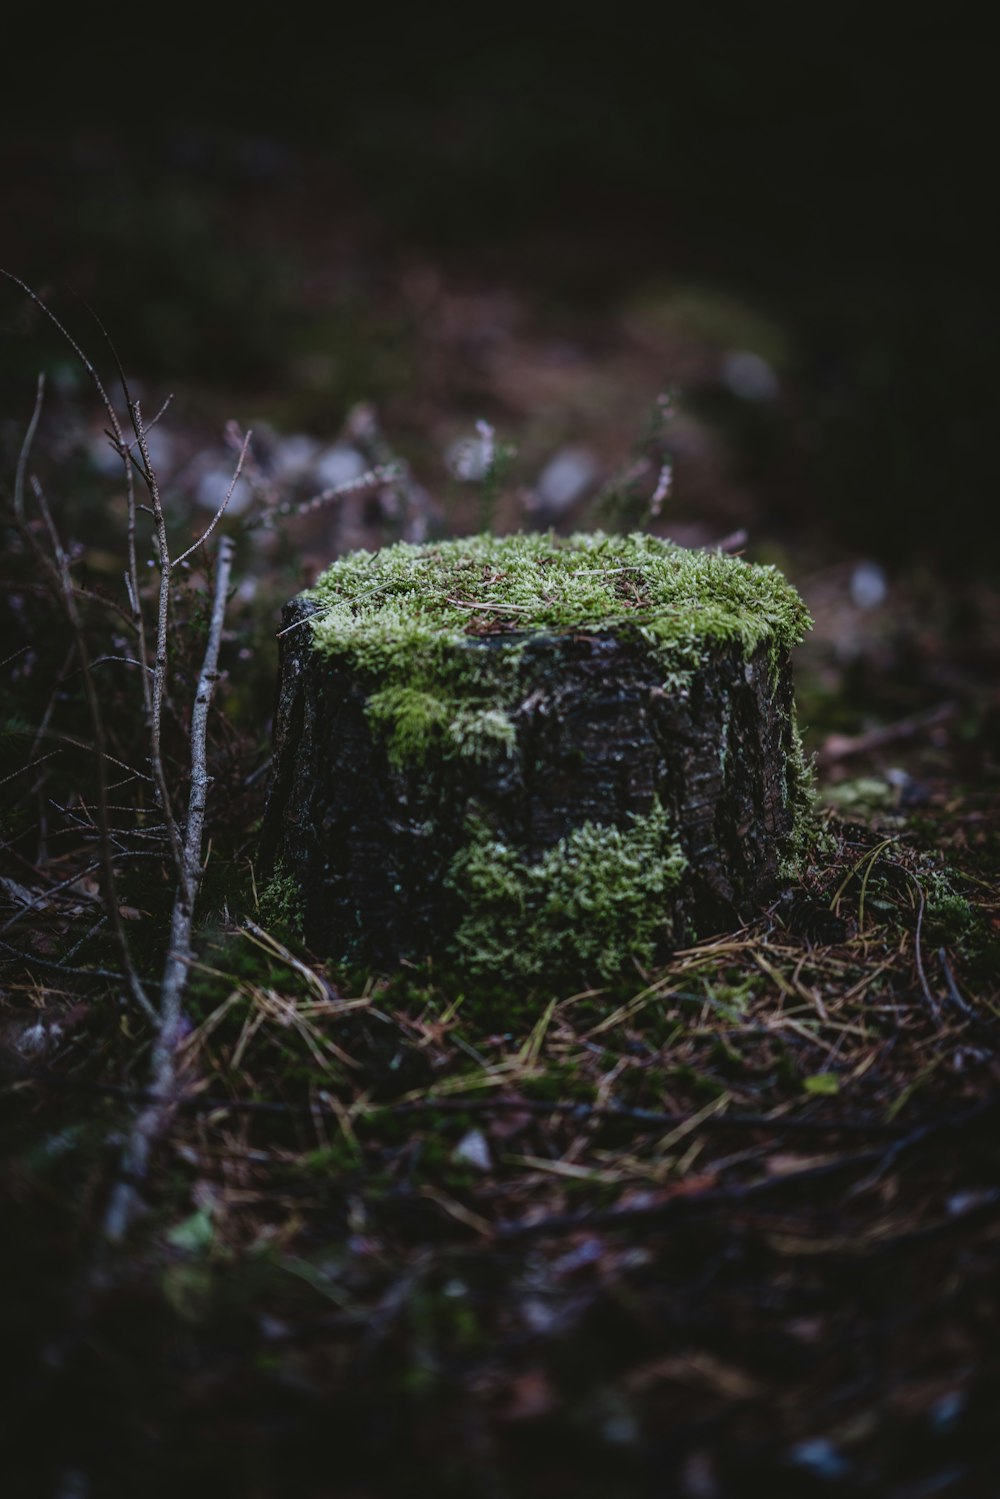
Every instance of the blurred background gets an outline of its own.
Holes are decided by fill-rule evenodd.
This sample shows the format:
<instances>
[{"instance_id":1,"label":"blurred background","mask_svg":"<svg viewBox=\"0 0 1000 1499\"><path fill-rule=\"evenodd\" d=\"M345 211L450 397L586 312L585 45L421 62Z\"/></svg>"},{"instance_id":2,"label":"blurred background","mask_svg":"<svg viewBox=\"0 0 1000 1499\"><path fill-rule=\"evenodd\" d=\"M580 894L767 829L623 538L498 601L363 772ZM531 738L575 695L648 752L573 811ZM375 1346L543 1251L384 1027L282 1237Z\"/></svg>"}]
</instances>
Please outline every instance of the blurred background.
<instances>
[{"instance_id":1,"label":"blurred background","mask_svg":"<svg viewBox=\"0 0 1000 1499\"><path fill-rule=\"evenodd\" d=\"M154 453L178 514L203 515L217 503L232 456L226 421L254 426L259 478L296 500L352 477L389 450L407 464L409 494L430 534L479 527L645 525L692 545L726 543L783 566L804 588L819 625L802 670L805 718L818 737L952 704L991 738L998 639L995 528L996 303L983 149L989 137L989 81L983 40L961 20L879 24L866 7L848 3L821 17L784 5L725 18L704 8L642 20L625 9L590 20L570 6L475 17L444 9L247 17L236 26L175 11L147 35L126 11L101 23L82 15L48 39L27 16L2 111L3 263L46 296L110 379L114 365L87 307L98 313L149 412L174 393ZM73 503L84 505L108 461L101 423L77 364L14 287L0 293L0 379L6 468L31 410L36 369L50 373L49 455L83 464ZM296 521L250 566L287 596L340 549L406 532L405 507L386 495ZM482 431L486 422L504 453L503 483L483 486ZM668 462L673 481L656 517L649 507Z\"/></svg>"}]
</instances>

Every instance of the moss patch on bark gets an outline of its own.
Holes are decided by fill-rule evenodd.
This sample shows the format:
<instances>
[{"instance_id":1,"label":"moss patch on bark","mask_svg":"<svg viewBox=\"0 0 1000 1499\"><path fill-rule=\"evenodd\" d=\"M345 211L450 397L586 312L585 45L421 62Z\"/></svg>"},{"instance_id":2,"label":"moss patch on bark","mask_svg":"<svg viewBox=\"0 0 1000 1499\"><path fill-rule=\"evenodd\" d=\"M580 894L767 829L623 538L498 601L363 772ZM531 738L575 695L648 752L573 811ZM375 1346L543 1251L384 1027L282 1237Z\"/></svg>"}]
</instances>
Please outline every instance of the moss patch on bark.
<instances>
[{"instance_id":1,"label":"moss patch on bark","mask_svg":"<svg viewBox=\"0 0 1000 1499\"><path fill-rule=\"evenodd\" d=\"M456 896L462 914L451 947L464 972L484 980L500 974L531 981L545 974L588 973L608 982L634 962L648 966L671 933L669 896L682 877L688 861L673 837L670 821L658 802L646 817L632 816L626 829L585 822L531 864L480 821L472 825L468 844L453 860L446 882Z\"/></svg>"}]
</instances>

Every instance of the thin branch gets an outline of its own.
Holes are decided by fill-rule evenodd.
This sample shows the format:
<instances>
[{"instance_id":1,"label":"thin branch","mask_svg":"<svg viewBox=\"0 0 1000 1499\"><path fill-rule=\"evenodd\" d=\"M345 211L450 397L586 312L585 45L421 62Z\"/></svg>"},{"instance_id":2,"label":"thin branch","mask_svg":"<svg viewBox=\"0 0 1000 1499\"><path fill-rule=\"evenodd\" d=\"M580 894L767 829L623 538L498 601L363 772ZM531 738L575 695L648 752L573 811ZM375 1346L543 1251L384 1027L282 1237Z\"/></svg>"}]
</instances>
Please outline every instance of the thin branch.
<instances>
[{"instance_id":1,"label":"thin branch","mask_svg":"<svg viewBox=\"0 0 1000 1499\"><path fill-rule=\"evenodd\" d=\"M945 948L938 949L938 960L944 976L950 1002L968 1022L973 1029L995 1046L997 1041L997 1026L978 1013L964 997L958 987Z\"/></svg>"},{"instance_id":2,"label":"thin branch","mask_svg":"<svg viewBox=\"0 0 1000 1499\"><path fill-rule=\"evenodd\" d=\"M248 430L244 437L231 482L222 503L199 539L172 562L175 567L184 562L209 539L225 513L240 478L253 431Z\"/></svg>"},{"instance_id":3,"label":"thin branch","mask_svg":"<svg viewBox=\"0 0 1000 1499\"><path fill-rule=\"evenodd\" d=\"M162 760L162 711L169 666L168 640L170 597L172 569L165 519L157 480L150 456L139 401L130 402L130 415L145 467L155 529L155 544L160 571L154 663L152 671L149 723L150 745L150 761L158 797L167 827L177 878L183 885L185 864L180 832L172 807L172 800Z\"/></svg>"},{"instance_id":4,"label":"thin branch","mask_svg":"<svg viewBox=\"0 0 1000 1499\"><path fill-rule=\"evenodd\" d=\"M20 775L36 768L42 764L58 755L61 751L55 750L45 755L41 756L11 772L0 780L0 786L5 785Z\"/></svg>"},{"instance_id":5,"label":"thin branch","mask_svg":"<svg viewBox=\"0 0 1000 1499\"><path fill-rule=\"evenodd\" d=\"M153 785L152 778L147 774L136 769L105 750L100 750L95 746L64 732L40 726L35 735L36 743L43 739L53 740L90 754L99 754L108 762L128 772L129 779L137 779Z\"/></svg>"},{"instance_id":6,"label":"thin branch","mask_svg":"<svg viewBox=\"0 0 1000 1499\"><path fill-rule=\"evenodd\" d=\"M105 1235L112 1244L120 1243L127 1233L138 1207L137 1187L145 1180L153 1147L168 1125L178 1101L178 1048L182 1032L182 1003L192 959L192 922L202 874L202 846L209 777L207 762L208 713L218 676L218 662L234 549L232 541L224 536L219 547L208 637L194 703L190 730L191 776L182 858L182 875L175 895L169 946L162 977L160 1005L152 1051L151 1100L134 1121L105 1217Z\"/></svg>"},{"instance_id":7,"label":"thin branch","mask_svg":"<svg viewBox=\"0 0 1000 1499\"><path fill-rule=\"evenodd\" d=\"M0 958L2 962L19 960L27 966L57 973L68 977L105 980L120 983L128 983L126 974L99 968L87 969L67 966L61 962L43 958L15 947L0 938L0 949L6 956ZM157 986L158 981L149 981L153 988Z\"/></svg>"},{"instance_id":8,"label":"thin branch","mask_svg":"<svg viewBox=\"0 0 1000 1499\"><path fill-rule=\"evenodd\" d=\"M131 445L127 443L117 411L95 367L80 345L58 317L29 285L13 273L0 266L0 275L20 288L52 324L72 350L92 380L110 425L114 443L122 458L125 477L128 512L127 534L128 566L126 582L138 637L138 656L148 663L145 624L140 605L140 590L136 549L136 504L132 468L129 459ZM131 401L123 367L108 333L97 314L88 308L105 338L117 366L136 439L140 440L138 404ZM154 777L165 815L170 819L170 798L159 755L158 735L153 738L153 760ZM154 724L154 690L145 671L142 677L148 724ZM146 449L143 456L154 507L159 510L159 496ZM160 508L158 530L162 555L166 556L166 539ZM180 852L175 848L175 859Z\"/></svg>"},{"instance_id":9,"label":"thin branch","mask_svg":"<svg viewBox=\"0 0 1000 1499\"><path fill-rule=\"evenodd\" d=\"M0 275L19 287L50 321L69 345L91 378L94 384L115 433L116 440L124 447L124 439L119 418L103 384L93 364L69 331L43 300L30 286L14 273L0 266Z\"/></svg>"},{"instance_id":10,"label":"thin branch","mask_svg":"<svg viewBox=\"0 0 1000 1499\"><path fill-rule=\"evenodd\" d=\"M867 754L890 745L914 738L935 727L945 724L956 716L959 707L953 702L946 702L922 714L872 729L858 736L835 734L829 736L818 752L817 759L821 765L827 765L860 755Z\"/></svg>"},{"instance_id":11,"label":"thin branch","mask_svg":"<svg viewBox=\"0 0 1000 1499\"><path fill-rule=\"evenodd\" d=\"M271 528L279 518L309 514L329 504L369 490L382 488L403 476L403 471L397 460L390 463L376 466L356 478L323 490L307 500L295 503L289 502L276 505L264 510L249 524L248 530L259 526Z\"/></svg>"}]
</instances>

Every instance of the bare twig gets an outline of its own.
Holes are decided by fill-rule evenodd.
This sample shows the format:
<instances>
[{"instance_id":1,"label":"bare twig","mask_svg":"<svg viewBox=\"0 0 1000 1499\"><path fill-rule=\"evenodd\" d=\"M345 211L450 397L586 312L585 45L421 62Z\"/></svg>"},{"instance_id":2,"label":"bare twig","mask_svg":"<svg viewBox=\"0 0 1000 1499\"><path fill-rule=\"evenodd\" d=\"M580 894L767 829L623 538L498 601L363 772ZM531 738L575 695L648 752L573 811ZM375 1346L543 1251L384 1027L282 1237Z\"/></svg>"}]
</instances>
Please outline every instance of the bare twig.
<instances>
[{"instance_id":1,"label":"bare twig","mask_svg":"<svg viewBox=\"0 0 1000 1499\"><path fill-rule=\"evenodd\" d=\"M0 787L13 780L18 776L36 768L42 764L58 755L60 751L54 750L19 767L0 780Z\"/></svg>"},{"instance_id":2,"label":"bare twig","mask_svg":"<svg viewBox=\"0 0 1000 1499\"><path fill-rule=\"evenodd\" d=\"M232 541L224 536L219 547L208 637L194 703L190 733L191 778L182 854L182 872L174 902L169 946L161 984L160 1003L152 1051L151 1100L135 1119L123 1156L119 1175L105 1217L105 1233L110 1242L119 1243L127 1233L138 1206L137 1189L146 1177L152 1148L168 1124L177 1102L177 1056L182 1028L182 1002L192 956L192 922L202 871L202 842L209 777L207 763L207 729L209 708L218 676L218 660L234 550Z\"/></svg>"},{"instance_id":3,"label":"bare twig","mask_svg":"<svg viewBox=\"0 0 1000 1499\"><path fill-rule=\"evenodd\" d=\"M942 704L926 713L876 728L857 736L834 734L829 736L819 751L817 757L820 764L825 765L872 752L892 744L915 738L929 730L944 724L954 718L958 710L956 703L951 702Z\"/></svg>"},{"instance_id":4,"label":"bare twig","mask_svg":"<svg viewBox=\"0 0 1000 1499\"><path fill-rule=\"evenodd\" d=\"M244 437L233 475L224 499L201 536L184 552L172 562L175 567L183 563L209 539L225 513L240 478L247 454L252 433L249 429Z\"/></svg>"},{"instance_id":5,"label":"bare twig","mask_svg":"<svg viewBox=\"0 0 1000 1499\"><path fill-rule=\"evenodd\" d=\"M5 956L0 957L0 961L20 961L27 967L56 973L63 976L124 983L128 982L126 974L100 968L81 968L67 966L65 962L50 960L14 947L0 938L0 950ZM158 987L158 981L152 980L146 982L150 987Z\"/></svg>"},{"instance_id":6,"label":"bare twig","mask_svg":"<svg viewBox=\"0 0 1000 1499\"><path fill-rule=\"evenodd\" d=\"M997 1027L978 1012L964 997L959 989L945 949L941 947L938 952L938 959L945 981L949 1000L953 1006L968 1022L972 1029L995 1046L998 1035Z\"/></svg>"},{"instance_id":7,"label":"bare twig","mask_svg":"<svg viewBox=\"0 0 1000 1499\"><path fill-rule=\"evenodd\" d=\"M154 541L160 573L157 613L155 654L153 660L149 721L150 745L150 760L158 798L167 826L177 878L183 884L185 880L185 863L179 827L172 810L172 802L162 759L162 709L169 667L168 638L172 568L165 518L157 480L150 456L139 401L130 402L130 415L143 461L154 526Z\"/></svg>"},{"instance_id":8,"label":"bare twig","mask_svg":"<svg viewBox=\"0 0 1000 1499\"><path fill-rule=\"evenodd\" d=\"M248 524L247 529L253 529L257 527L272 528L280 518L310 514L328 505L373 489L381 489L402 476L402 470L398 462L376 466L355 478L325 489L305 501L281 503L266 507Z\"/></svg>"}]
</instances>

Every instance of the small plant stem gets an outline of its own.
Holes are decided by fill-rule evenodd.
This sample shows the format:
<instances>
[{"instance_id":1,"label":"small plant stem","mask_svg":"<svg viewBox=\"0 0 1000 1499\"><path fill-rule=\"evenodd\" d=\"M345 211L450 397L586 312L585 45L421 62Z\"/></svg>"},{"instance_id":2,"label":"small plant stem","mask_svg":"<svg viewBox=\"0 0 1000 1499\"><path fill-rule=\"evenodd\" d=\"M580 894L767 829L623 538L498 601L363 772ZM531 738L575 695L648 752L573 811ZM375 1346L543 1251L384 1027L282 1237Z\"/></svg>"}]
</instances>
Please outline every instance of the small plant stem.
<instances>
[{"instance_id":1,"label":"small plant stem","mask_svg":"<svg viewBox=\"0 0 1000 1499\"><path fill-rule=\"evenodd\" d=\"M156 641L152 673L150 727L150 759L157 796L167 826L177 877L183 887L186 880L186 864L179 827L175 817L162 759L162 709L169 668L168 641L172 568L166 525L158 483L152 463L139 401L129 404L131 419L142 459L144 480L148 490L155 534L155 547L160 576L157 608Z\"/></svg>"},{"instance_id":2,"label":"small plant stem","mask_svg":"<svg viewBox=\"0 0 1000 1499\"><path fill-rule=\"evenodd\" d=\"M123 1154L120 1172L104 1220L105 1235L112 1244L120 1243L127 1233L138 1207L137 1187L145 1179L153 1146L168 1124L177 1102L177 1056L183 1017L183 999L193 954L191 940L194 909L202 874L201 854L208 786L207 747L208 714L218 675L218 660L234 551L232 540L223 537L219 547L208 638L194 702L190 732L191 779L182 851L181 876L174 899L169 946L162 977L160 1004L152 1050L150 1102L136 1117Z\"/></svg>"}]
</instances>

